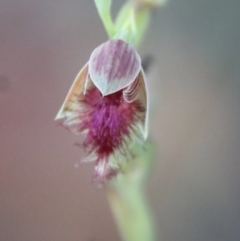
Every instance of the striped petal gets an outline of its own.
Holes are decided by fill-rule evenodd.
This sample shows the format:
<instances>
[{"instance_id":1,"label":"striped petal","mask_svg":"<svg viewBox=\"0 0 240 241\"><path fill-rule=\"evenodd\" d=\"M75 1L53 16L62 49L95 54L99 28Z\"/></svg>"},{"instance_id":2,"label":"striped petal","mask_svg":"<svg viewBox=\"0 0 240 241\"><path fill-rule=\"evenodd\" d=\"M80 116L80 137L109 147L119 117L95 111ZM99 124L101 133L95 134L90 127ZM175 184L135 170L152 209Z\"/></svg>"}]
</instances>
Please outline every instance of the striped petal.
<instances>
[{"instance_id":1,"label":"striped petal","mask_svg":"<svg viewBox=\"0 0 240 241\"><path fill-rule=\"evenodd\" d=\"M141 60L138 54L130 45L125 42L121 40L112 39L104 43L95 49L92 53L90 57L89 64L89 73L92 80L95 86L99 89L103 96L105 96L116 92L130 85L136 78L139 73L141 66Z\"/></svg>"},{"instance_id":2,"label":"striped petal","mask_svg":"<svg viewBox=\"0 0 240 241\"><path fill-rule=\"evenodd\" d=\"M76 77L68 93L66 98L65 98L64 102L57 115L55 118L55 120L61 119L71 115L71 113L79 107L79 104L77 100L80 94L84 94L85 91L87 86L88 80L88 62L80 71Z\"/></svg>"},{"instance_id":3,"label":"striped petal","mask_svg":"<svg viewBox=\"0 0 240 241\"><path fill-rule=\"evenodd\" d=\"M133 97L136 98L136 101L139 101L142 106L144 107L145 111L142 115L142 122L138 123L139 128L145 140L147 139L148 133L148 129L149 107L148 107L149 105L146 81L144 72L141 68L141 70L138 77L138 82L140 82L136 85L135 83L135 88L132 88L132 92L127 96L128 99L130 95L131 99ZM137 96L135 97L136 93L137 91Z\"/></svg>"},{"instance_id":4,"label":"striped petal","mask_svg":"<svg viewBox=\"0 0 240 241\"><path fill-rule=\"evenodd\" d=\"M140 74L139 74L133 83L126 88L123 92L124 99L129 103L133 102L137 97L140 89Z\"/></svg>"}]
</instances>

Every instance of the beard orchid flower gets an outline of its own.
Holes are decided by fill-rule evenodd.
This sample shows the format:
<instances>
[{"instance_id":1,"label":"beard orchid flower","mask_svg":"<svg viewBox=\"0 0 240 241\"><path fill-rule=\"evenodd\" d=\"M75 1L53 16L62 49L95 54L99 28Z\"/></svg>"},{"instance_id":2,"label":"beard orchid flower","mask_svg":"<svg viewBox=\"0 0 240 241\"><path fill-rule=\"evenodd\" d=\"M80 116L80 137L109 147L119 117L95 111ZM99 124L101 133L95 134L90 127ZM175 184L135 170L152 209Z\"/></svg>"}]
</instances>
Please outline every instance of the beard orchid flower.
<instances>
[{"instance_id":1,"label":"beard orchid flower","mask_svg":"<svg viewBox=\"0 0 240 241\"><path fill-rule=\"evenodd\" d=\"M82 145L88 155L83 161L95 161L94 179L103 181L108 180L117 175L121 170L121 162L132 158L131 146L137 141L143 141L147 138L148 132L148 102L144 71L141 66L141 60L137 52L127 43L122 40L116 39L112 39L97 47L92 53L89 60L80 71L75 80L61 108L55 119L63 119L63 124L74 133L83 135Z\"/></svg>"}]
</instances>

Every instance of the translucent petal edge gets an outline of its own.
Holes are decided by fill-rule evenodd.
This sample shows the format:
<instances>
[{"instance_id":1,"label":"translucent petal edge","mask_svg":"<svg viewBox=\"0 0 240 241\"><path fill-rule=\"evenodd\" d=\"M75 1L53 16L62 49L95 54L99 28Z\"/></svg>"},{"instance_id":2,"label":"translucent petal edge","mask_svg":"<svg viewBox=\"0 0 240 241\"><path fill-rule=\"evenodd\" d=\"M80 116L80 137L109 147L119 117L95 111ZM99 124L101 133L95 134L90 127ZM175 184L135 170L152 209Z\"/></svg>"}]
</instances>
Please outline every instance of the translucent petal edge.
<instances>
[{"instance_id":1,"label":"translucent petal edge","mask_svg":"<svg viewBox=\"0 0 240 241\"><path fill-rule=\"evenodd\" d=\"M78 95L85 92L87 80L88 70L88 63L86 63L82 69L80 71L76 77L62 105L54 120L58 120L66 117L70 115L72 111L72 110L76 109L78 105L77 106L76 100L75 100Z\"/></svg>"},{"instance_id":2,"label":"translucent petal edge","mask_svg":"<svg viewBox=\"0 0 240 241\"><path fill-rule=\"evenodd\" d=\"M144 106L146 111L145 113L144 124L141 124L139 127L142 133L145 141L147 139L149 131L149 105L148 90L147 86L146 79L143 69L141 69L139 76L140 87L139 88L139 92L136 100L140 101L140 103Z\"/></svg>"}]
</instances>

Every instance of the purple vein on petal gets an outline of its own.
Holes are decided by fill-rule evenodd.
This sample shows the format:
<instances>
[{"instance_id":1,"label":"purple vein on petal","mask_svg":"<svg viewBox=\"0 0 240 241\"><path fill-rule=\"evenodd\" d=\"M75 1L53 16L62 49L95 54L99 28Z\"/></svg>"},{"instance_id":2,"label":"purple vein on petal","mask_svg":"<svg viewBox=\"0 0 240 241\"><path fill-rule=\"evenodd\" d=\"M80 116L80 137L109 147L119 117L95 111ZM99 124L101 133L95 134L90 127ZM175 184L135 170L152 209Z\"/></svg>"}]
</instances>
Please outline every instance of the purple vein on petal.
<instances>
[{"instance_id":1,"label":"purple vein on petal","mask_svg":"<svg viewBox=\"0 0 240 241\"><path fill-rule=\"evenodd\" d=\"M89 64L89 71L91 78L93 82L101 92L104 96L118 91L128 86L134 81L140 70L141 65L141 61L139 56L135 50L128 44L121 40L109 40L109 41L101 45L94 50L90 57Z\"/></svg>"}]
</instances>

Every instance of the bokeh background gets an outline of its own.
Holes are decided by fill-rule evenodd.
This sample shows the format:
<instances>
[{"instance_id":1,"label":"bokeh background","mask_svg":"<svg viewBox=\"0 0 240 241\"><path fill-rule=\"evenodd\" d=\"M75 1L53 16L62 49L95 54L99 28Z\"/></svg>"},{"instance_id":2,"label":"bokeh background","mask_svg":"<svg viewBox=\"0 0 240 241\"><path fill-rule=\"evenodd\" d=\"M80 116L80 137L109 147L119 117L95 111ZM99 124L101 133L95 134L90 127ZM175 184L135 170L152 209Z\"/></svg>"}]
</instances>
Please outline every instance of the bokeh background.
<instances>
[{"instance_id":1,"label":"bokeh background","mask_svg":"<svg viewBox=\"0 0 240 241\"><path fill-rule=\"evenodd\" d=\"M91 182L93 164L81 164L76 170L75 165L85 154L74 144L78 139L53 121L75 76L88 59L92 49L108 39L97 14L93 1L69 0L0 0L0 193L0 241L100 241L121 240L108 206L104 190L98 190ZM154 212L159 234L159 241L240 241L240 80L240 0L206 0L171 0L163 9L153 12L153 20L139 53L143 56L152 56L153 60L149 73L148 82L151 97L150 136L156 148L156 166L149 181L147 192L148 198ZM115 0L113 4L113 13L117 12L123 1Z\"/></svg>"}]
</instances>

